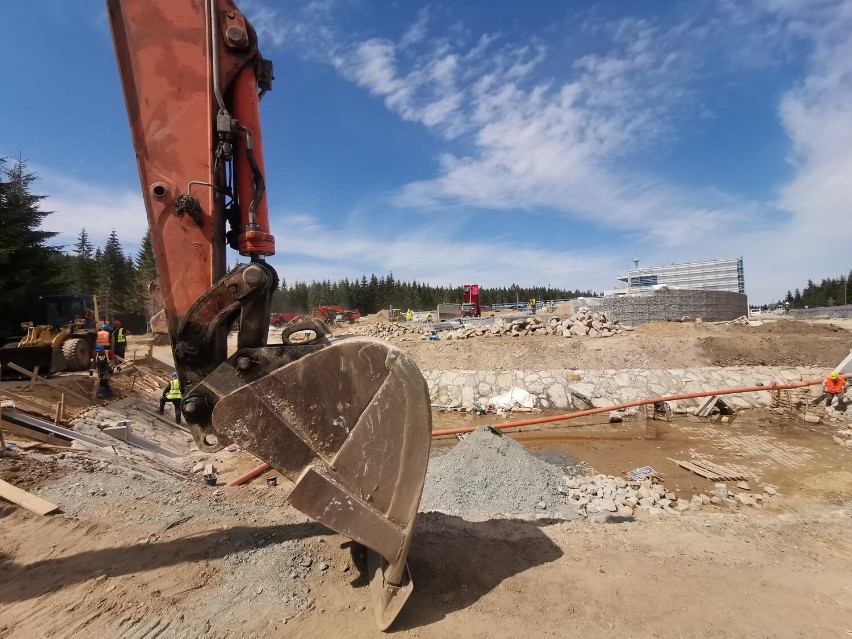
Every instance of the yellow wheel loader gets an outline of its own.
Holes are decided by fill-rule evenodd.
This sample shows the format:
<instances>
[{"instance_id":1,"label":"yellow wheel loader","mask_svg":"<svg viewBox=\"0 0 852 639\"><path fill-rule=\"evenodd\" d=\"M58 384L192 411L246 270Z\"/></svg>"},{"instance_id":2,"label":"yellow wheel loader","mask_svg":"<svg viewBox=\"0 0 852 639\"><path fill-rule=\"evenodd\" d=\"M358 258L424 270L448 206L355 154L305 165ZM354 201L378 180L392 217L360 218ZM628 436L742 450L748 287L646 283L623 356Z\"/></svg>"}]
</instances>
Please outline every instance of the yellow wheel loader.
<instances>
[{"instance_id":1,"label":"yellow wheel loader","mask_svg":"<svg viewBox=\"0 0 852 639\"><path fill-rule=\"evenodd\" d=\"M41 297L39 303L37 320L21 324L26 330L25 336L5 344L0 350L0 373L3 379L19 378L23 374L11 367L10 362L28 370L34 370L38 365L40 374L46 375L64 370L75 371L88 369L95 341L97 329L100 324L98 320L97 300L93 295L67 294Z\"/></svg>"}]
</instances>

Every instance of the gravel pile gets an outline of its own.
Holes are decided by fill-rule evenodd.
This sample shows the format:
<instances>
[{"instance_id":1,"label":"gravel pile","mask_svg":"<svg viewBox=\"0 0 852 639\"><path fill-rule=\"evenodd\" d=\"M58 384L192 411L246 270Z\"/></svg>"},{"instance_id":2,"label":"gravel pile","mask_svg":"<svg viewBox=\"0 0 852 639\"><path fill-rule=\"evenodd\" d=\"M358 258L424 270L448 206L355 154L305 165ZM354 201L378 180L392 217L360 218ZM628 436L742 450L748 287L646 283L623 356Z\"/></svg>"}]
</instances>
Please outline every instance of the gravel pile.
<instances>
[{"instance_id":1,"label":"gravel pile","mask_svg":"<svg viewBox=\"0 0 852 639\"><path fill-rule=\"evenodd\" d=\"M484 426L471 433L450 451L430 460L421 505L423 511L437 511L453 514L547 514L562 518L556 507L561 500L560 488L564 485L564 473L561 469L534 456L518 443L488 426Z\"/></svg>"}]
</instances>

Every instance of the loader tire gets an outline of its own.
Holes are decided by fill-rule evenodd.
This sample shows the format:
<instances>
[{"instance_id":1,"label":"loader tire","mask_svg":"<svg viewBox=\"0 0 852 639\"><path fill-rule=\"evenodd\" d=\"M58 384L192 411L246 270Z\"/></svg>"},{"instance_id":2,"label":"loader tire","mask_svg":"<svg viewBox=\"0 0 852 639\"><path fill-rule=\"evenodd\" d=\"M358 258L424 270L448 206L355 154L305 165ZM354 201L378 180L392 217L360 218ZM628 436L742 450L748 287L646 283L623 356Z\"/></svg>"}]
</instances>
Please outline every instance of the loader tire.
<instances>
[{"instance_id":1,"label":"loader tire","mask_svg":"<svg viewBox=\"0 0 852 639\"><path fill-rule=\"evenodd\" d=\"M89 366L91 355L91 347L89 343L86 339L78 338L70 338L65 341L62 346L62 350L65 360L65 369L71 371L86 370Z\"/></svg>"}]
</instances>

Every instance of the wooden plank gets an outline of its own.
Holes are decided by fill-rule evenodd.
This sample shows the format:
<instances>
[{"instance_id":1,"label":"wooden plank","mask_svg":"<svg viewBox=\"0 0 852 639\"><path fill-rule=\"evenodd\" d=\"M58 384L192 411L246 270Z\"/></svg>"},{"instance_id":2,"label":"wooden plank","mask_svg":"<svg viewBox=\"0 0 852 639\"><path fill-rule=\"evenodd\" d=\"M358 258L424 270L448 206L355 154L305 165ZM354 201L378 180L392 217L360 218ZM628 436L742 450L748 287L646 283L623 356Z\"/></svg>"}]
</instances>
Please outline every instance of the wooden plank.
<instances>
[{"instance_id":1,"label":"wooden plank","mask_svg":"<svg viewBox=\"0 0 852 639\"><path fill-rule=\"evenodd\" d=\"M41 410L48 410L52 407L50 404L38 398L26 396L6 390L0 390L0 396L4 396L13 401L14 402L21 402L36 407Z\"/></svg>"},{"instance_id":2,"label":"wooden plank","mask_svg":"<svg viewBox=\"0 0 852 639\"><path fill-rule=\"evenodd\" d=\"M51 380L41 377L35 378L38 383L44 384L61 392L67 392L77 397L83 401L88 403L88 399L84 396L77 393ZM13 369L23 374L32 375L32 372L25 369L12 362L9 362L8 366Z\"/></svg>"},{"instance_id":3,"label":"wooden plank","mask_svg":"<svg viewBox=\"0 0 852 639\"><path fill-rule=\"evenodd\" d=\"M727 472L721 472L715 468L709 467L705 465L698 460L694 460L693 464L699 468L701 468L707 472L714 475L718 481L730 481Z\"/></svg>"},{"instance_id":4,"label":"wooden plank","mask_svg":"<svg viewBox=\"0 0 852 639\"><path fill-rule=\"evenodd\" d=\"M79 380L75 379L73 380L72 380L77 387L85 394L89 392L83 385Z\"/></svg>"},{"instance_id":5,"label":"wooden plank","mask_svg":"<svg viewBox=\"0 0 852 639\"><path fill-rule=\"evenodd\" d=\"M71 447L71 442L60 438L51 433L46 434L36 430L28 428L0 419L0 428L11 434L27 437L39 442L54 444L60 446L67 447Z\"/></svg>"},{"instance_id":6,"label":"wooden plank","mask_svg":"<svg viewBox=\"0 0 852 639\"><path fill-rule=\"evenodd\" d=\"M746 478L741 474L736 472L732 469L718 465L703 459L693 460L693 463L718 475L721 480L728 481L742 480Z\"/></svg>"},{"instance_id":7,"label":"wooden plank","mask_svg":"<svg viewBox=\"0 0 852 639\"><path fill-rule=\"evenodd\" d=\"M721 479L715 474L692 463L685 461L670 459L679 466L694 473L711 480L716 481Z\"/></svg>"},{"instance_id":8,"label":"wooden plank","mask_svg":"<svg viewBox=\"0 0 852 639\"><path fill-rule=\"evenodd\" d=\"M38 375L39 370L40 366L36 365L32 373L28 386L29 389L32 389L33 385L35 382Z\"/></svg>"},{"instance_id":9,"label":"wooden plank","mask_svg":"<svg viewBox=\"0 0 852 639\"><path fill-rule=\"evenodd\" d=\"M53 513L59 510L59 506L34 495L0 479L0 497L12 502L40 515L45 515Z\"/></svg>"},{"instance_id":10,"label":"wooden plank","mask_svg":"<svg viewBox=\"0 0 852 639\"><path fill-rule=\"evenodd\" d=\"M116 356L120 366L133 368L144 377L150 378L150 379L159 389L164 387L160 385L166 383L155 375L138 367L135 363L126 359L119 358Z\"/></svg>"}]
</instances>

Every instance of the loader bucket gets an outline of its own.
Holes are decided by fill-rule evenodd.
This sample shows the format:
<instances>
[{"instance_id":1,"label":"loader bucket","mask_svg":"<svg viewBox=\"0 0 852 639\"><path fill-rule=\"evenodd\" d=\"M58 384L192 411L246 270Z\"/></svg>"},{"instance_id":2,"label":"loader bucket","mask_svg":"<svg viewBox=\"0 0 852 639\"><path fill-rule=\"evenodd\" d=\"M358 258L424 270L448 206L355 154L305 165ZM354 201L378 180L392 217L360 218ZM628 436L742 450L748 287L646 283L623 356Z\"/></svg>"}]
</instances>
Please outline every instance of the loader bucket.
<instances>
[{"instance_id":1,"label":"loader bucket","mask_svg":"<svg viewBox=\"0 0 852 639\"><path fill-rule=\"evenodd\" d=\"M40 375L50 375L54 353L51 346L0 347L0 379L22 379L30 377L8 365L11 363L32 372L38 365Z\"/></svg>"},{"instance_id":2,"label":"loader bucket","mask_svg":"<svg viewBox=\"0 0 852 639\"><path fill-rule=\"evenodd\" d=\"M391 624L413 589L405 564L423 486L430 448L431 420L429 393L424 379L414 361L397 348L375 340L354 338L339 340L230 393L216 404L212 417L215 430L255 454L296 484L288 499L293 506L315 520L369 548L373 597L378 626L384 630Z\"/></svg>"}]
</instances>

